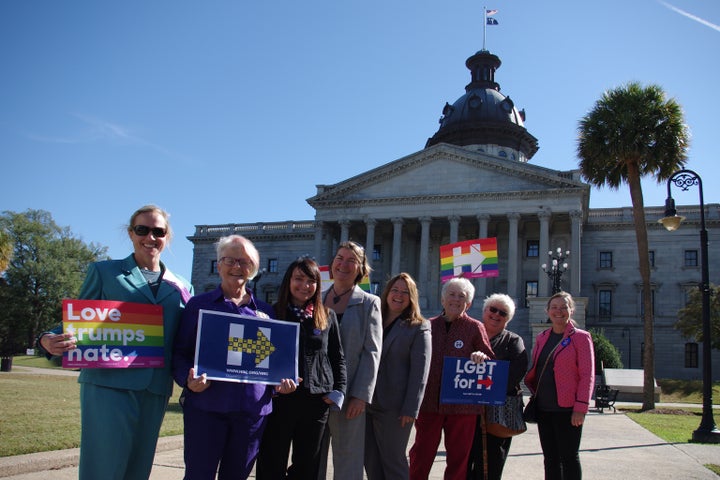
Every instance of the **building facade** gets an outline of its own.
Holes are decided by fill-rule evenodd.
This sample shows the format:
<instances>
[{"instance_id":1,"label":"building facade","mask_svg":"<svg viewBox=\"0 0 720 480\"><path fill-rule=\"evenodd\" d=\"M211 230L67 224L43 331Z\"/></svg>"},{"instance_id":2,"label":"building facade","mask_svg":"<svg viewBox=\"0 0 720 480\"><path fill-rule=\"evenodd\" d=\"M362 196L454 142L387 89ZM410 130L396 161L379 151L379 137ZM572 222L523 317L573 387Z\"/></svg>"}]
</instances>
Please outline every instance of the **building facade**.
<instances>
[{"instance_id":1,"label":"building facade","mask_svg":"<svg viewBox=\"0 0 720 480\"><path fill-rule=\"evenodd\" d=\"M544 268L550 250L570 251L562 286L580 302L576 317L585 328L600 328L619 350L625 368L642 368L643 331L641 289L632 208L589 209L590 186L581 181L579 171L558 171L527 163L538 149L537 140L524 129L524 115L500 89L494 78L501 61L495 55L481 50L465 62L472 75L464 96L444 107L440 127L424 149L338 183L317 186L316 194L307 200L316 212L314 220L246 224L198 225L190 239L194 245L192 283L199 293L218 285L214 244L222 235L242 234L254 242L261 254L262 274L252 284L260 298L273 302L287 265L300 255L310 254L322 265L329 265L338 243L351 239L365 246L372 264L371 285L379 293L387 279L400 272L408 272L418 283L424 316L431 317L440 313L440 245L490 236L497 238L499 277L474 280L477 291L471 314L479 319L484 296L503 291L515 299L518 308L509 328L523 336L527 345L532 346L533 332L544 327L543 301L551 292L551 281ZM663 207L646 208L650 246L655 320L656 378L701 379L702 343L684 338L672 327L689 291L700 283L699 206L678 207L678 213L689 218L680 230L668 232L656 221L664 215ZM720 204L706 205L706 220L711 246L720 240ZM711 282L717 284L720 264L710 251ZM720 379L720 362L715 354L714 377Z\"/></svg>"}]
</instances>

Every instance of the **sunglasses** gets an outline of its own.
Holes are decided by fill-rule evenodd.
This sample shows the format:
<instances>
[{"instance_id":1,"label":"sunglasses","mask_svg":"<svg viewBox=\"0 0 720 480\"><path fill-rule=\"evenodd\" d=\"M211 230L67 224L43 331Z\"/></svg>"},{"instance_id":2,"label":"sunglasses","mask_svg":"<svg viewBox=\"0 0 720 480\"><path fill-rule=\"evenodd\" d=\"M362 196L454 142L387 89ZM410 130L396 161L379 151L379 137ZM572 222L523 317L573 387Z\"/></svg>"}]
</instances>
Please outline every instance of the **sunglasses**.
<instances>
[{"instance_id":1,"label":"sunglasses","mask_svg":"<svg viewBox=\"0 0 720 480\"><path fill-rule=\"evenodd\" d=\"M162 238L166 236L167 230L162 228L156 227L151 228L147 226L141 225L136 225L131 228L135 234L139 236L146 236L151 233L154 237L158 238Z\"/></svg>"},{"instance_id":2,"label":"sunglasses","mask_svg":"<svg viewBox=\"0 0 720 480\"><path fill-rule=\"evenodd\" d=\"M507 317L508 316L508 312L505 311L497 308L493 306L489 306L488 308L490 312L494 314L498 314L503 317Z\"/></svg>"}]
</instances>

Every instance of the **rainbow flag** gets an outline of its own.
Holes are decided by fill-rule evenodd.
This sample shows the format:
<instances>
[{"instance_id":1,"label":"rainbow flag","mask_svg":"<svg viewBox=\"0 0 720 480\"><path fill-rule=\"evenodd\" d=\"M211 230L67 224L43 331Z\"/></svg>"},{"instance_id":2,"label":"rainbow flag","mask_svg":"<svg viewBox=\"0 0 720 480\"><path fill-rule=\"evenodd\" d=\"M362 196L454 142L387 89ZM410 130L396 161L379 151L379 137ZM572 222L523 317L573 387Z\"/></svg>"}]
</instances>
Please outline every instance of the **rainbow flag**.
<instances>
[{"instance_id":1,"label":"rainbow flag","mask_svg":"<svg viewBox=\"0 0 720 480\"><path fill-rule=\"evenodd\" d=\"M498 266L497 241L495 237L471 240L440 246L441 279L443 283L452 278L460 276L467 278L482 278L499 276Z\"/></svg>"},{"instance_id":2,"label":"rainbow flag","mask_svg":"<svg viewBox=\"0 0 720 480\"><path fill-rule=\"evenodd\" d=\"M77 349L63 354L63 368L136 368L143 367L158 368L164 366L164 340L163 307L158 305L106 300L93 300L65 299L62 304L63 314L63 331L74 335L77 340Z\"/></svg>"},{"instance_id":3,"label":"rainbow flag","mask_svg":"<svg viewBox=\"0 0 720 480\"><path fill-rule=\"evenodd\" d=\"M321 289L323 292L332 287L333 281L330 277L330 266L326 265L324 266L319 266L321 277ZM370 279L368 275L365 275L358 284L361 289L367 292L372 293Z\"/></svg>"}]
</instances>

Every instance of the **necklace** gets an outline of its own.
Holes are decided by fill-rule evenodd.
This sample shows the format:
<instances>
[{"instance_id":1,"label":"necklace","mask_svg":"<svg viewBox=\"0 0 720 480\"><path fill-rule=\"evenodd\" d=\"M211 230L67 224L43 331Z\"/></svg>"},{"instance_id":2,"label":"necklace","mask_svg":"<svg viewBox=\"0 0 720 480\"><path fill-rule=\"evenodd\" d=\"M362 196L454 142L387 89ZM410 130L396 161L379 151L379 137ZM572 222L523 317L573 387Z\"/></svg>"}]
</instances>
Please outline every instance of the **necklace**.
<instances>
[{"instance_id":1,"label":"necklace","mask_svg":"<svg viewBox=\"0 0 720 480\"><path fill-rule=\"evenodd\" d=\"M340 294L338 294L333 285L331 288L333 292L334 296L333 297L333 303L335 304L339 303L343 296L344 296L352 290L353 290L354 286L354 285L344 292Z\"/></svg>"}]
</instances>

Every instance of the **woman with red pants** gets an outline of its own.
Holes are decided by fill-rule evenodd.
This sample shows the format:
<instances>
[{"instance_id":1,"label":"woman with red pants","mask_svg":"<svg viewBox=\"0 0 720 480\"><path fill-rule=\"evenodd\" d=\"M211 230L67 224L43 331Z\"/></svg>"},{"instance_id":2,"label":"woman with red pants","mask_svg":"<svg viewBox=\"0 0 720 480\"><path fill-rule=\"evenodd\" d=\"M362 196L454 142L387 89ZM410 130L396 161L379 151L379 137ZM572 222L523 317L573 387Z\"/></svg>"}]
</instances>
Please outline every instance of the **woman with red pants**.
<instances>
[{"instance_id":1,"label":"woman with red pants","mask_svg":"<svg viewBox=\"0 0 720 480\"><path fill-rule=\"evenodd\" d=\"M464 278L453 278L444 284L441 295L443 314L431 319L432 351L429 377L422 404L415 425L416 431L415 442L410 451L410 480L423 480L428 479L443 432L445 437L446 461L445 480L466 480L468 461L475 431L476 417L480 412L479 405L440 404L440 390L444 356L469 357L478 363L494 356L485 328L481 322L467 315L467 310L471 305L475 290L471 282Z\"/></svg>"}]
</instances>

